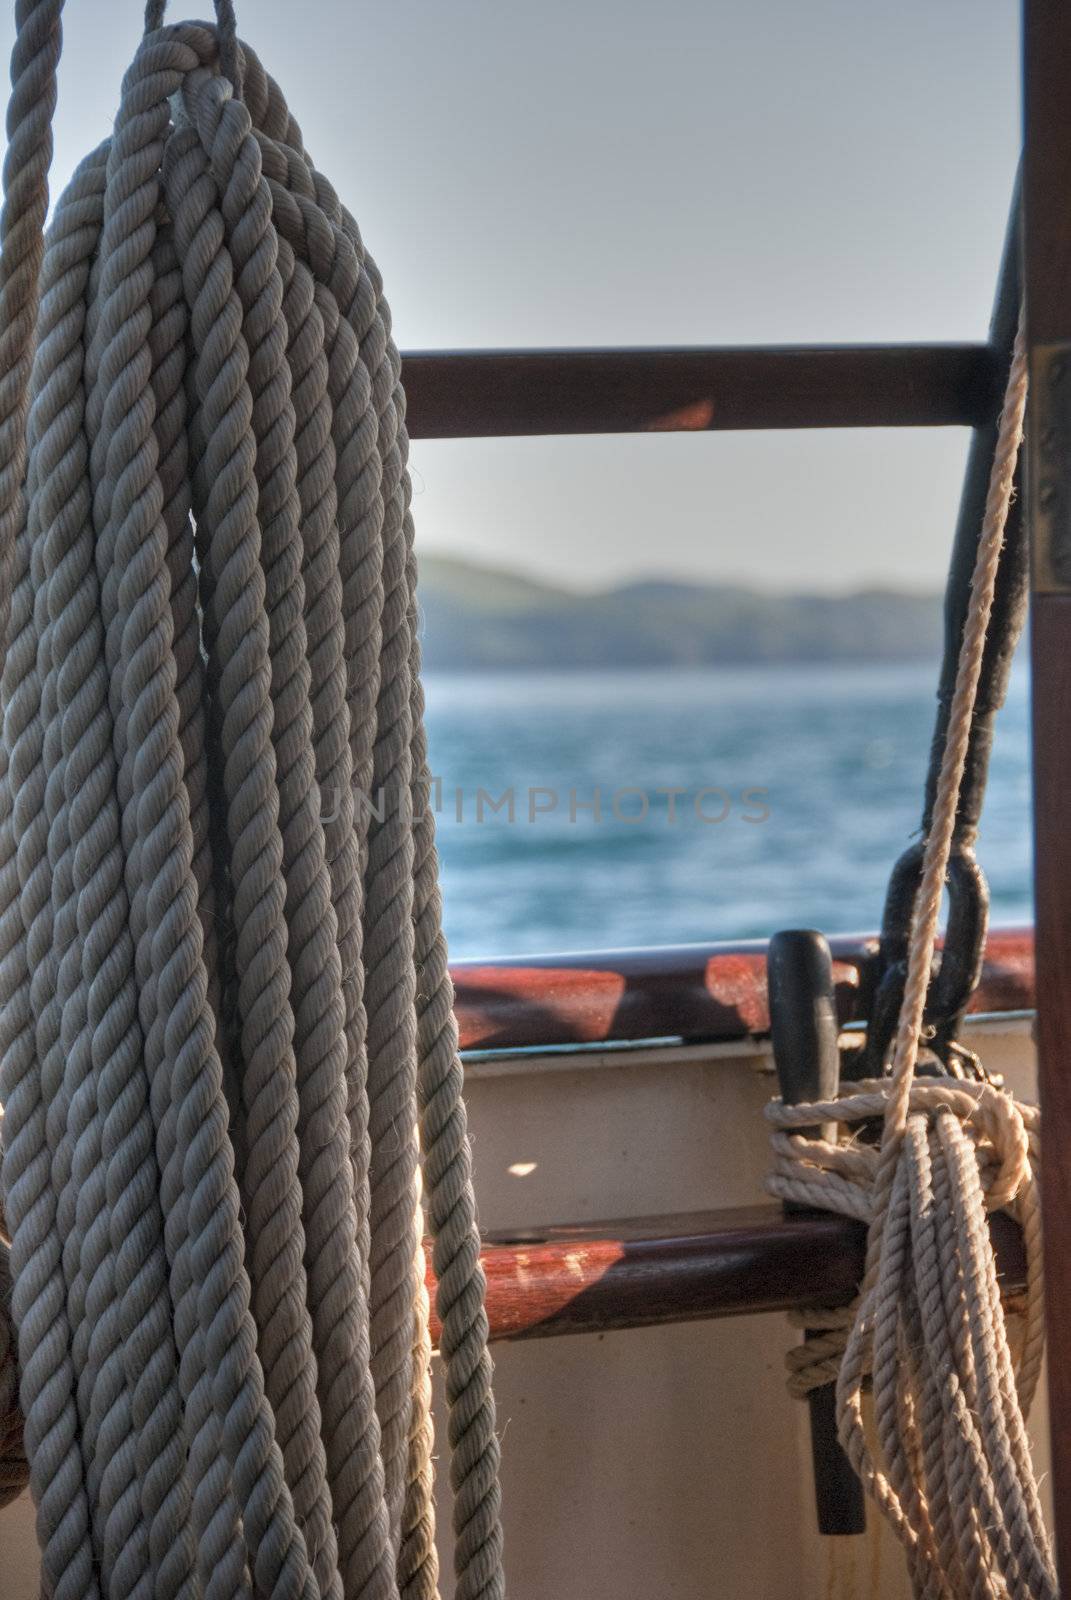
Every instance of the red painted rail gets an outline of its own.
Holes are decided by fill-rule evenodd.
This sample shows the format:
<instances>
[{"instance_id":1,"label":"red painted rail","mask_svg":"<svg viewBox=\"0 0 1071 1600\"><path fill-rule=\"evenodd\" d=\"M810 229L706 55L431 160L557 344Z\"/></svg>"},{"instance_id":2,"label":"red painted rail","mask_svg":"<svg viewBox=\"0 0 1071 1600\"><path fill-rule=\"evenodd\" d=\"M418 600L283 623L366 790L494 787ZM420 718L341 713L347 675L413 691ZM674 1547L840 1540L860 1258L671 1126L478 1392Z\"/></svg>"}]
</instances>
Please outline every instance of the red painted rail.
<instances>
[{"instance_id":1,"label":"red painted rail","mask_svg":"<svg viewBox=\"0 0 1071 1600\"><path fill-rule=\"evenodd\" d=\"M457 962L452 967L462 1048L506 1050L677 1039L690 1043L738 1040L768 1031L764 940L485 962ZM1010 928L991 931L981 983L970 1005L973 1012L1005 1012L1032 1008L1034 1001L1034 944L1030 928ZM859 936L832 940L838 1005L842 1023L861 1019L877 951L877 937Z\"/></svg>"},{"instance_id":2,"label":"red painted rail","mask_svg":"<svg viewBox=\"0 0 1071 1600\"><path fill-rule=\"evenodd\" d=\"M866 1229L850 1220L830 1215L785 1216L779 1206L769 1205L615 1223L557 1227L522 1235L486 1238L481 1254L487 1281L487 1312L492 1340L515 1340L641 1327L851 1301L863 1272ZM1022 1288L1025 1272L1020 1231L1008 1217L997 1213L990 1221L1004 1292L1011 1294ZM433 1317L433 1338L439 1339L439 1324ZM435 1290L430 1265L427 1286Z\"/></svg>"}]
</instances>

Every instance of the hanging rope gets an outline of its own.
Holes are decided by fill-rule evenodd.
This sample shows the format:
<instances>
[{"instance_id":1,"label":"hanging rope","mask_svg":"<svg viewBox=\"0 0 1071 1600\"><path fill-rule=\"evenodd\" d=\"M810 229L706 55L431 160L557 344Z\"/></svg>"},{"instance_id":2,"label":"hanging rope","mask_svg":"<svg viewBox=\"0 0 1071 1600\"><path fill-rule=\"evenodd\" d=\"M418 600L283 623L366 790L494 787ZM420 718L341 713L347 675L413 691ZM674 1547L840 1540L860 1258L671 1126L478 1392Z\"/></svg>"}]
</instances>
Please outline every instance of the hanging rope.
<instances>
[{"instance_id":1,"label":"hanging rope","mask_svg":"<svg viewBox=\"0 0 1071 1600\"><path fill-rule=\"evenodd\" d=\"M433 1238L453 1492L457 1594L465 1600L502 1595L497 1442L460 1063L441 917L423 721L404 395L381 279L352 218L309 157L279 88L236 34L233 7L218 5L219 27L163 24L163 3L152 0L110 140L84 160L58 204L42 256L62 0L18 0L0 257L0 602L7 617L0 778L0 1098L4 1107L2 1176L25 1442L47 1593L54 1596L430 1597L437 1594L424 1212ZM20 1477L4 1417L15 1413L15 1353L0 1315L0 1495Z\"/></svg>"},{"instance_id":2,"label":"hanging rope","mask_svg":"<svg viewBox=\"0 0 1071 1600\"><path fill-rule=\"evenodd\" d=\"M953 1600L968 1597L1056 1597L1054 1570L1023 1423L1038 1381L1044 1335L1038 1191L1039 1114L991 1085L946 1077L916 1079L925 1004L1017 452L1021 444L1027 380L1023 334L1016 343L1001 420L933 813L912 920L905 989L888 1078L852 1085L828 1104L769 1107L776 1163L768 1187L777 1195L858 1218L869 1224L866 1268L859 1298L849 1316L831 1317L825 1345L796 1364L792 1385L799 1391L836 1379L842 1443L857 1474L906 1547L915 1594ZM1024 1331L1013 1360L986 1219L993 1209L1007 1209L1022 1225L1027 1264ZM880 1147L858 1143L853 1129L880 1117ZM863 1426L863 1389L868 1377L873 1387L874 1441ZM795 1129L836 1123L838 1139L802 1137Z\"/></svg>"}]
</instances>

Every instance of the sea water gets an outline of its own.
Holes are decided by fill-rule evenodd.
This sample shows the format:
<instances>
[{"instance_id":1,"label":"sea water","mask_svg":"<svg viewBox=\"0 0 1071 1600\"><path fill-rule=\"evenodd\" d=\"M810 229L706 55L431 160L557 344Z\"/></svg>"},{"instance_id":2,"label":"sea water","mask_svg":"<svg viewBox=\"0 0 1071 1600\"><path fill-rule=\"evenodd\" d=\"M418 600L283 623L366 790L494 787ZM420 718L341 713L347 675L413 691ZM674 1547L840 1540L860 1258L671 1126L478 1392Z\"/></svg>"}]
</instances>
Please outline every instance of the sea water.
<instances>
[{"instance_id":1,"label":"sea water","mask_svg":"<svg viewBox=\"0 0 1071 1600\"><path fill-rule=\"evenodd\" d=\"M766 936L780 927L806 925L837 933L877 928L891 863L917 833L934 709L934 668L922 665L796 666L612 672L428 675L428 727L448 940L454 957L515 955ZM979 854L991 885L994 922L1026 921L1031 917L1028 720L1026 671L1017 671L998 728Z\"/></svg>"}]
</instances>

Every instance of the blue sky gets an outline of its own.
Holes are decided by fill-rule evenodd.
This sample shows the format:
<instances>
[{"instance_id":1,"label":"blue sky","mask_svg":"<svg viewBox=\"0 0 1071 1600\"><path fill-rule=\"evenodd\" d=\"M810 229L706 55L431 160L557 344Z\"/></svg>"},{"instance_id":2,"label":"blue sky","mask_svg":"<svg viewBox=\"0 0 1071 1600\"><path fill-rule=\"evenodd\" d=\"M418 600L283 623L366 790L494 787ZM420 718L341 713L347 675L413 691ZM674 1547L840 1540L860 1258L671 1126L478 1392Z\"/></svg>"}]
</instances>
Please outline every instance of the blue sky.
<instances>
[{"instance_id":1,"label":"blue sky","mask_svg":"<svg viewBox=\"0 0 1071 1600\"><path fill-rule=\"evenodd\" d=\"M977 338L984 333L1018 146L1018 7L1009 0L574 0L395 0L379 7L341 0L239 0L239 25L281 82L316 157L347 199L385 276L401 347ZM931 588L942 577L966 443L962 433L938 431L424 443L413 448L420 546L530 570L582 586L656 572L788 587L848 589L871 581ZM71 0L57 122L57 181L107 130L121 75L141 31L139 0ZM8 5L0 35L6 58L13 29Z\"/></svg>"}]
</instances>

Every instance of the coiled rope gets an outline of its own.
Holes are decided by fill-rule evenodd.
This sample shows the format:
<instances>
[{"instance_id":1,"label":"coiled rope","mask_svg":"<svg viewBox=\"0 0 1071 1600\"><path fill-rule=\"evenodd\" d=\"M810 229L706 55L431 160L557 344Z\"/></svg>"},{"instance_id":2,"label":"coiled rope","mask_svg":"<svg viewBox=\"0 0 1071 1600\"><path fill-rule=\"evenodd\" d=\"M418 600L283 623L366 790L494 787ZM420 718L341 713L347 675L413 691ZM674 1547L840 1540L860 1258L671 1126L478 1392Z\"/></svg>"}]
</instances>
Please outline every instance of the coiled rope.
<instances>
[{"instance_id":1,"label":"coiled rope","mask_svg":"<svg viewBox=\"0 0 1071 1600\"><path fill-rule=\"evenodd\" d=\"M25 1442L47 1593L63 1600L100 1596L429 1597L437 1593L423 1213L432 1232L448 1420L458 1596L502 1596L497 1442L461 1073L441 917L423 721L404 395L382 282L354 221L308 155L279 87L237 37L232 6L217 5L219 24L163 25L163 4L152 2L110 139L85 159L59 203L43 249L62 0L18 0L0 257L0 601L5 635L0 790L0 1097L4 1107L2 1176ZM0 1419L15 1414L15 1353L0 1315ZM0 1492L19 1468L5 1453Z\"/></svg>"},{"instance_id":2,"label":"coiled rope","mask_svg":"<svg viewBox=\"0 0 1071 1600\"><path fill-rule=\"evenodd\" d=\"M888 1078L854 1085L828 1104L770 1105L775 1163L768 1187L776 1195L858 1218L869 1224L866 1270L857 1305L819 1325L827 1331L793 1368L790 1384L798 1393L836 1378L841 1442L862 1483L905 1545L915 1595L936 1600L1056 1598L1056 1578L1023 1423L1039 1377L1044 1337L1038 1170L1039 1113L992 1086L949 1077L917 1078L925 1003L986 635L1023 424L1027 383L1024 341L1020 331L1011 364L932 820L912 922L907 978ZM987 1211L1007 1209L1022 1225L1027 1266L1023 1329L1013 1358L988 1232ZM880 1147L858 1142L860 1124L881 1118ZM864 1426L863 1391L868 1378L873 1388L873 1441ZM838 1137L804 1137L796 1129L835 1123Z\"/></svg>"}]
</instances>

